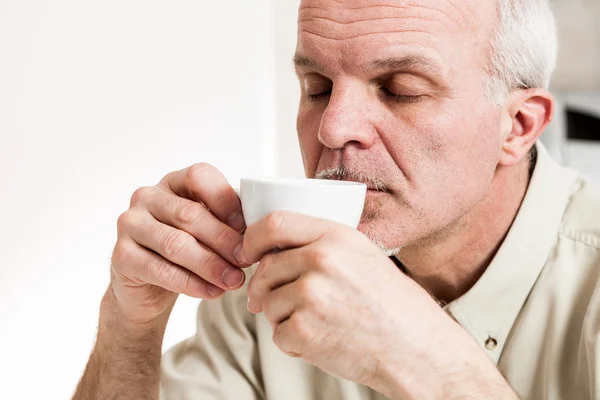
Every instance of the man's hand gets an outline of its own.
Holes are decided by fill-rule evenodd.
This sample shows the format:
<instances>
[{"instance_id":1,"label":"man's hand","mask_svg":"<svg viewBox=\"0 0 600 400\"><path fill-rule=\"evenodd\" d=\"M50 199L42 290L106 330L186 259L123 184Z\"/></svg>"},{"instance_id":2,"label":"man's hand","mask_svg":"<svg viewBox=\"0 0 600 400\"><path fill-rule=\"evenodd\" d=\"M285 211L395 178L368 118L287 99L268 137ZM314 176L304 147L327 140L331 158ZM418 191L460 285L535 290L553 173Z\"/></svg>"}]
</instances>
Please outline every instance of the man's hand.
<instances>
[{"instance_id":1,"label":"man's hand","mask_svg":"<svg viewBox=\"0 0 600 400\"><path fill-rule=\"evenodd\" d=\"M380 249L358 231L332 222L284 212L276 212L248 228L238 260L247 263L261 262L248 286L249 310L254 313L263 312L273 327L273 338L276 345L288 355L302 358L332 375L366 385L392 398L451 398L447 392L456 380L467 379L470 373L480 374L488 368L492 374L499 375L488 359L471 339L437 304L423 289L399 271Z\"/></svg>"},{"instance_id":2,"label":"man's hand","mask_svg":"<svg viewBox=\"0 0 600 400\"><path fill-rule=\"evenodd\" d=\"M118 240L113 254L111 287L119 310L125 318L136 324L145 324L170 311L179 293L197 298L212 299L220 297L226 290L237 289L243 285L245 274L240 268L248 265L238 264L234 258L234 251L242 242L241 232L245 229L240 202L237 194L218 170L207 164L198 164L186 169L168 174L157 186L138 189L132 196L130 209L119 217L118 224Z\"/></svg>"},{"instance_id":3,"label":"man's hand","mask_svg":"<svg viewBox=\"0 0 600 400\"><path fill-rule=\"evenodd\" d=\"M132 196L130 209L118 219L118 238L112 258L111 282L101 304L97 341L85 371L74 396L73 400L110 399L158 399L162 339L169 316L178 294L182 293L194 297L208 299L218 298L227 290L237 289L243 285L245 275L241 268L246 266L235 261L234 252L242 242L241 232L245 229L240 202L237 195L220 172L208 164L198 164L189 168L168 174L157 186L138 189Z\"/></svg>"}]
</instances>

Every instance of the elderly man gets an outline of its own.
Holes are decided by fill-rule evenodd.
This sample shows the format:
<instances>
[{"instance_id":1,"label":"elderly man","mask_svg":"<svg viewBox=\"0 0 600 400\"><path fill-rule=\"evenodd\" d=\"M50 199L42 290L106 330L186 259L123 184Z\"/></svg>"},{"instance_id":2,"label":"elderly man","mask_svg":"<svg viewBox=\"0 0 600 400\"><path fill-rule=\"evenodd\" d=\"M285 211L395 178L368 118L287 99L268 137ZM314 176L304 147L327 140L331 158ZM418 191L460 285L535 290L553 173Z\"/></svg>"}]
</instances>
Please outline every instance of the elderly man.
<instances>
[{"instance_id":1,"label":"elderly man","mask_svg":"<svg viewBox=\"0 0 600 400\"><path fill-rule=\"evenodd\" d=\"M556 165L537 141L552 117L554 102L547 88L556 58L555 24L546 0L304 0L300 6L296 68L302 92L298 116L298 133L307 177L364 181L370 185L359 230L295 214L278 212L246 229L235 192L216 168L202 163L167 175L156 187L136 190L129 210L120 217L110 285L102 301L97 342L74 399L275 399L279 400L344 399L517 399L600 399L598 332L600 327L600 191L576 173ZM197 334L161 358L162 336L178 293L205 299L199 307Z\"/></svg>"}]
</instances>

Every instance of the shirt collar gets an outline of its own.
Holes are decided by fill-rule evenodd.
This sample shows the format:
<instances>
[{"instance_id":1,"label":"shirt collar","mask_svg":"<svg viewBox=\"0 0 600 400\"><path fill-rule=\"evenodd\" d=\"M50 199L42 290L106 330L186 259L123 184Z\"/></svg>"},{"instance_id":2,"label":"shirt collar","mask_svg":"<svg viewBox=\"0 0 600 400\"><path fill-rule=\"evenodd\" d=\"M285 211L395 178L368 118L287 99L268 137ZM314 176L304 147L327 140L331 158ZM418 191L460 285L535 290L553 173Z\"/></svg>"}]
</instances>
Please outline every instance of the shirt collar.
<instances>
[{"instance_id":1,"label":"shirt collar","mask_svg":"<svg viewBox=\"0 0 600 400\"><path fill-rule=\"evenodd\" d=\"M479 281L463 296L446 306L446 311L464 328L470 333L493 361L497 364L511 329L555 244L562 217L569 198L569 180L560 166L553 161L541 143L537 143L538 156L535 168L527 191L519 211L505 239L493 260Z\"/></svg>"}]
</instances>

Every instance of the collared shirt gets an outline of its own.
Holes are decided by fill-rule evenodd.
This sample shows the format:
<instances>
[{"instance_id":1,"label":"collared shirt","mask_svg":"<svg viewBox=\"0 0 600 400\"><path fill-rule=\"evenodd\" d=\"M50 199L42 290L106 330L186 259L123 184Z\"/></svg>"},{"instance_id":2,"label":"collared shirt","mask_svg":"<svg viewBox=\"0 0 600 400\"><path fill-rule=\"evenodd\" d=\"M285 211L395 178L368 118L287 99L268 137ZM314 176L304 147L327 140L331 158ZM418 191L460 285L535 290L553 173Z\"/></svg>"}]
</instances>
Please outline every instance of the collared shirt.
<instances>
[{"instance_id":1,"label":"collared shirt","mask_svg":"<svg viewBox=\"0 0 600 400\"><path fill-rule=\"evenodd\" d=\"M446 311L467 331L496 365L511 386L522 399L600 399L600 289L598 285L600 274L600 189L574 171L554 164L542 145L538 144L538 158L524 201L508 234L492 262L478 282L463 296L445 307ZM263 315L254 315L248 312L246 290L227 293L220 301L202 301L198 313L198 330L195 336L171 349L163 358L162 400L218 399L333 400L385 399L369 388L333 377L300 359L288 357L273 344L271 327Z\"/></svg>"}]
</instances>

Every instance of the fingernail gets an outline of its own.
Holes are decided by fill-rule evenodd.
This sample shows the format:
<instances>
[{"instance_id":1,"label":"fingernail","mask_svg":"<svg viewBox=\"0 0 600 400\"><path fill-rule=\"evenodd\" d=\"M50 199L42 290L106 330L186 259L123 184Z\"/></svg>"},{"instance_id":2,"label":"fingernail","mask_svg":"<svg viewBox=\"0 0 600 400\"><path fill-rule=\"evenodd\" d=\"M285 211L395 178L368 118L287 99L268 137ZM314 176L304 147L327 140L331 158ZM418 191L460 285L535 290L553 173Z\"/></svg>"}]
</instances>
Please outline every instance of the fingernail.
<instances>
[{"instance_id":1,"label":"fingernail","mask_svg":"<svg viewBox=\"0 0 600 400\"><path fill-rule=\"evenodd\" d=\"M232 289L239 287L243 281L245 276L244 272L237 268L228 267L223 273L221 277L222 282L229 288Z\"/></svg>"},{"instance_id":2,"label":"fingernail","mask_svg":"<svg viewBox=\"0 0 600 400\"><path fill-rule=\"evenodd\" d=\"M234 257L238 263L243 265L247 265L247 263L244 257L243 256L243 247L241 243L234 251Z\"/></svg>"},{"instance_id":3,"label":"fingernail","mask_svg":"<svg viewBox=\"0 0 600 400\"><path fill-rule=\"evenodd\" d=\"M210 297L211 296L212 298L216 298L220 296L224 293L224 290L220 288L213 285L209 285L208 292Z\"/></svg>"},{"instance_id":4,"label":"fingernail","mask_svg":"<svg viewBox=\"0 0 600 400\"><path fill-rule=\"evenodd\" d=\"M239 213L236 212L229 217L227 221L228 225L235 230L240 233L244 231L246 227L243 215Z\"/></svg>"}]
</instances>

